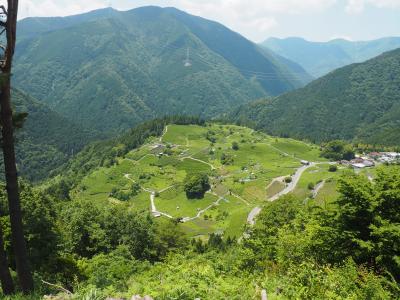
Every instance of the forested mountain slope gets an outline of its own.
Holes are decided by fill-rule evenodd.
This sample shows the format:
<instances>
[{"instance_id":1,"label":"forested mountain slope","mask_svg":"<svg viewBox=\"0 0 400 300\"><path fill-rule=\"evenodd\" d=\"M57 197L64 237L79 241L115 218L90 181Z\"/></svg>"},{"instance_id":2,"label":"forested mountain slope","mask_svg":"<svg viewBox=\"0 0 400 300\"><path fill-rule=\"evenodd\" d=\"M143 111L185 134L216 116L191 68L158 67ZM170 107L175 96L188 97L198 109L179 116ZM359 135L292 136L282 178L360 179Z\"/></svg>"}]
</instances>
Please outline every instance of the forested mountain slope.
<instances>
[{"instance_id":1,"label":"forested mountain slope","mask_svg":"<svg viewBox=\"0 0 400 300\"><path fill-rule=\"evenodd\" d=\"M19 23L19 42L17 46L14 85L43 101L53 109L78 124L106 131L118 131L127 129L144 120L162 115L178 113L209 117L225 112L228 107L235 106L266 95L276 95L303 85L310 78L300 66L269 54L248 40L217 23L193 16L172 8L146 7L120 13L110 9L92 12L84 15L64 18L28 18Z\"/></svg>"},{"instance_id":2,"label":"forested mountain slope","mask_svg":"<svg viewBox=\"0 0 400 300\"><path fill-rule=\"evenodd\" d=\"M94 131L87 130L76 125L31 97L19 91L14 89L12 95L13 103L17 112L27 112L28 116L22 129L18 130L16 134L17 160L18 168L21 175L29 180L36 181L48 177L52 170L66 162L71 155L80 151L87 143L96 139L101 138L101 135Z\"/></svg>"},{"instance_id":3,"label":"forested mountain slope","mask_svg":"<svg viewBox=\"0 0 400 300\"><path fill-rule=\"evenodd\" d=\"M322 76L337 68L354 63L366 61L387 51L393 50L400 47L400 37L390 37L367 41L350 41L342 39L337 39L327 42L311 42L300 38L295 37L286 39L269 38L261 45L272 50L281 55L300 64L303 67L312 75L316 77Z\"/></svg>"},{"instance_id":4,"label":"forested mountain slope","mask_svg":"<svg viewBox=\"0 0 400 300\"><path fill-rule=\"evenodd\" d=\"M285 94L274 99L255 102L248 106L244 106L234 112L230 117L241 123L250 123L257 128L276 135L287 135L298 138L305 138L319 142L335 139L356 140L372 144L391 145L400 145L400 48L360 64L354 64L337 70L313 82L301 89Z\"/></svg>"}]
</instances>

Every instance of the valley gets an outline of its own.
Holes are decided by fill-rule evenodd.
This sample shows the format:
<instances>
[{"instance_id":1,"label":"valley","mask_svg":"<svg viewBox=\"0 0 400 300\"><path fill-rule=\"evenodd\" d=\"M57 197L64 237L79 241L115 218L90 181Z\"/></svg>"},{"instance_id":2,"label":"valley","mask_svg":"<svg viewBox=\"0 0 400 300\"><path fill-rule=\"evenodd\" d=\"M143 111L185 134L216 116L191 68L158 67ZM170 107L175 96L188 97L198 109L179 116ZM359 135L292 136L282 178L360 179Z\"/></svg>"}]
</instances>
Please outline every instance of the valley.
<instances>
[{"instance_id":1,"label":"valley","mask_svg":"<svg viewBox=\"0 0 400 300\"><path fill-rule=\"evenodd\" d=\"M49 0L35 1L0 0L0 146L3 158L0 164L0 300L137 300L348 299L390 300L400 298L400 40L397 36L400 26L396 1L108 1Z\"/></svg>"},{"instance_id":2,"label":"valley","mask_svg":"<svg viewBox=\"0 0 400 300\"><path fill-rule=\"evenodd\" d=\"M256 216L266 202L276 200L285 194L292 192L306 198L317 198L320 193L326 193L323 185L314 197L310 197L312 191L304 189L304 185L324 180L333 180L342 172L332 173L328 172L329 163L319 156L320 152L317 146L289 139L271 137L248 128L231 125L208 124L207 126L185 125L168 125L160 138L151 138L147 143L119 158L113 167L101 168L86 176L72 193L72 198L103 202L108 201L114 203L127 202L131 209L151 213L153 217L161 217L177 220L189 236L206 237L211 233L218 233L233 237L240 237L247 223L254 224ZM188 199L184 189L184 178L190 173L206 173L210 178L210 188L201 199ZM308 165L300 164L303 159L310 161ZM132 185L137 185L135 193L131 193ZM130 195L123 200L118 194ZM285 178L291 178L290 182L284 185ZM238 143L238 149L232 149L234 143ZM225 161L221 160L225 156Z\"/></svg>"}]
</instances>

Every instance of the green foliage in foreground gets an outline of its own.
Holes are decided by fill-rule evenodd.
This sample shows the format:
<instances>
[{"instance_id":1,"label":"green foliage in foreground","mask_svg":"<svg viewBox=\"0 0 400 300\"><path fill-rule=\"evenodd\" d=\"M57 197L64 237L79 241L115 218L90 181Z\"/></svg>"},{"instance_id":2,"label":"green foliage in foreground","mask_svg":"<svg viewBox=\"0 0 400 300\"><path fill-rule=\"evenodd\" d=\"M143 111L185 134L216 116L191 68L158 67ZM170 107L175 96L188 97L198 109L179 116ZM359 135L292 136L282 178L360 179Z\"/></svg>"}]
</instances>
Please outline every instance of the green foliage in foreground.
<instances>
[{"instance_id":1,"label":"green foliage in foreground","mask_svg":"<svg viewBox=\"0 0 400 300\"><path fill-rule=\"evenodd\" d=\"M32 212L32 219L27 218L27 238L36 277L57 283L74 291L74 299L104 299L108 296L130 297L135 294L150 295L158 299L250 299L259 297L261 289L266 288L270 299L398 299L400 295L400 266L398 257L400 242L400 167L395 166L379 168L374 184L362 175L346 174L340 180L340 196L335 204L326 209L308 204L290 195L267 204L258 218L255 227L250 228L240 244L226 236L210 235L208 240L194 239L190 242L184 238L179 224L162 219L155 221L137 212L130 211L123 201L117 205L109 202L99 204L78 200L57 203L50 211L45 208L50 204L41 204L46 196L33 190L28 186L24 186L22 196L25 211ZM50 287L38 284L39 293L55 293ZM7 222L2 222L3 230L8 233ZM34 253L48 253L41 258ZM46 245L34 241L47 240ZM40 217L39 211L45 211L44 216ZM52 257L52 264L45 264ZM9 299L24 299L19 296Z\"/></svg>"}]
</instances>

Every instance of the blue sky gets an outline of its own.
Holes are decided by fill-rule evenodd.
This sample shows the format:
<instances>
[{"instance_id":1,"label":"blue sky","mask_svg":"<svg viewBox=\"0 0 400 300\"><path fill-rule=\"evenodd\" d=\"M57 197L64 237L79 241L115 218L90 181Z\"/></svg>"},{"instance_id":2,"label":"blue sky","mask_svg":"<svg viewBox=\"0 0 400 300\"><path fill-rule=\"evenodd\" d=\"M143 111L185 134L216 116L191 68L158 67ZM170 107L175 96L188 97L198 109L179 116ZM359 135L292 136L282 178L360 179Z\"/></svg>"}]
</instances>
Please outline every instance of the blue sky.
<instances>
[{"instance_id":1,"label":"blue sky","mask_svg":"<svg viewBox=\"0 0 400 300\"><path fill-rule=\"evenodd\" d=\"M111 6L120 10L126 10L145 5L173 6L193 14L217 21L242 34L252 40L258 42L272 36L277 37L299 36L314 41L325 41L335 38L344 38L352 40L368 40L388 36L400 36L400 0L157 0L153 1L133 0L22 0L20 4L20 18L31 16L62 16L80 13L99 8Z\"/></svg>"}]
</instances>

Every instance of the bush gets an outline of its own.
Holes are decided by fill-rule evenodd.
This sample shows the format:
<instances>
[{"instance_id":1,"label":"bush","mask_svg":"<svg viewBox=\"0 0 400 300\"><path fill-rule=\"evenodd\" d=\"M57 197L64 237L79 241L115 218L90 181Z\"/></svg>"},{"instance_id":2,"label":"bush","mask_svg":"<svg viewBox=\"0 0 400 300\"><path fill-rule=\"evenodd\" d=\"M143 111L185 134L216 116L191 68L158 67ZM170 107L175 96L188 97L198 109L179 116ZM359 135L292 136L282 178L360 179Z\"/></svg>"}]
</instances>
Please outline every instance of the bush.
<instances>
[{"instance_id":1,"label":"bush","mask_svg":"<svg viewBox=\"0 0 400 300\"><path fill-rule=\"evenodd\" d=\"M228 154L222 153L221 158L221 163L224 165L229 165L233 164L233 158L232 156Z\"/></svg>"},{"instance_id":2,"label":"bush","mask_svg":"<svg viewBox=\"0 0 400 300\"><path fill-rule=\"evenodd\" d=\"M308 185L308 189L311 190L313 190L315 187L314 183L310 182Z\"/></svg>"},{"instance_id":3,"label":"bush","mask_svg":"<svg viewBox=\"0 0 400 300\"><path fill-rule=\"evenodd\" d=\"M291 183L292 181L292 177L286 177L284 180L285 183Z\"/></svg>"},{"instance_id":4,"label":"bush","mask_svg":"<svg viewBox=\"0 0 400 300\"><path fill-rule=\"evenodd\" d=\"M239 150L239 144L236 142L232 142L232 149L236 151Z\"/></svg>"},{"instance_id":5,"label":"bush","mask_svg":"<svg viewBox=\"0 0 400 300\"><path fill-rule=\"evenodd\" d=\"M335 165L330 165L328 169L329 172L336 172L337 170L337 166Z\"/></svg>"}]
</instances>

